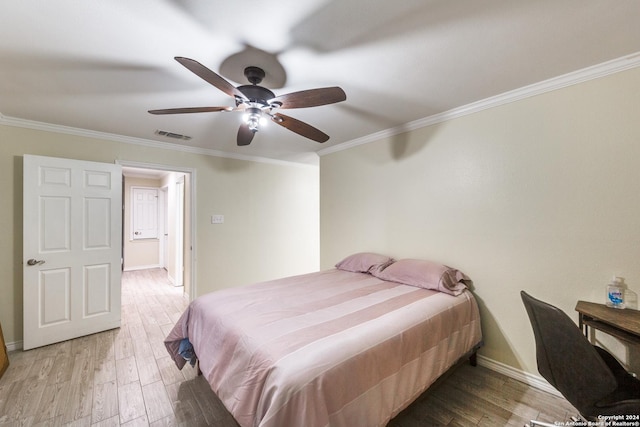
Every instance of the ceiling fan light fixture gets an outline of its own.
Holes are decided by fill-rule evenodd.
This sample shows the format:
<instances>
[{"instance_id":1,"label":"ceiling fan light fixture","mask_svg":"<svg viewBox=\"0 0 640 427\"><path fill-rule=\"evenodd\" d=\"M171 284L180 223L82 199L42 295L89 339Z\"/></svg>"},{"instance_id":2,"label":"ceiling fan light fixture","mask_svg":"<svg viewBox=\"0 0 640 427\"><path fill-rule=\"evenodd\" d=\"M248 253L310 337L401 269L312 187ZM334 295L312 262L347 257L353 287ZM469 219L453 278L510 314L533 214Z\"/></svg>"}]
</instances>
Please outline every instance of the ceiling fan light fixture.
<instances>
[{"instance_id":1,"label":"ceiling fan light fixture","mask_svg":"<svg viewBox=\"0 0 640 427\"><path fill-rule=\"evenodd\" d=\"M266 74L261 68L252 66L245 68L245 75L251 84L236 87L219 75L193 59L182 57L175 57L176 61L198 76L235 100L235 107L228 106L175 108L156 110L149 110L149 114L174 114L235 111L244 111L243 123L239 128L237 136L237 146L246 146L250 144L256 132L271 119L277 124L297 134L320 143L326 142L329 138L327 134L312 126L295 118L278 113L273 112L278 109L291 109L321 106L346 101L346 95L340 87L327 87L299 91L277 96L270 90L259 85Z\"/></svg>"},{"instance_id":2,"label":"ceiling fan light fixture","mask_svg":"<svg viewBox=\"0 0 640 427\"><path fill-rule=\"evenodd\" d=\"M247 125L251 131L256 132L258 131L260 126L265 124L268 121L263 117L262 110L258 108L254 107L249 107L251 108L247 108L245 113L243 116L243 120Z\"/></svg>"}]
</instances>

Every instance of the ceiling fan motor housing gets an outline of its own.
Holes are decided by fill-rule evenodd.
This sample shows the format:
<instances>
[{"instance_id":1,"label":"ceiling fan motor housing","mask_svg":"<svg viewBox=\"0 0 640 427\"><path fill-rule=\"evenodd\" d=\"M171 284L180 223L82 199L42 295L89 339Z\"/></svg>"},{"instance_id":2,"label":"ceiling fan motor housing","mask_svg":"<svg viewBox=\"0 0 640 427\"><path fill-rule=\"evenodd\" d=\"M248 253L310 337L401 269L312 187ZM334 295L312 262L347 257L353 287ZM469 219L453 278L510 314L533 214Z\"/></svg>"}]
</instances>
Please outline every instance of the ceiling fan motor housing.
<instances>
[{"instance_id":1,"label":"ceiling fan motor housing","mask_svg":"<svg viewBox=\"0 0 640 427\"><path fill-rule=\"evenodd\" d=\"M237 89L244 94L249 101L253 103L258 103L264 106L269 105L267 101L275 97L274 93L268 89L257 85L244 85L237 88Z\"/></svg>"},{"instance_id":2,"label":"ceiling fan motor housing","mask_svg":"<svg viewBox=\"0 0 640 427\"><path fill-rule=\"evenodd\" d=\"M255 66L249 66L245 68L244 73L245 76L251 84L256 85L260 84L266 75L263 69Z\"/></svg>"},{"instance_id":3,"label":"ceiling fan motor housing","mask_svg":"<svg viewBox=\"0 0 640 427\"><path fill-rule=\"evenodd\" d=\"M258 85L265 76L265 72L261 68L253 66L245 67L244 74L251 84L252 85L243 85L236 88L243 93L250 102L259 104L264 107L268 105L267 101L275 97L274 93L268 89Z\"/></svg>"}]
</instances>

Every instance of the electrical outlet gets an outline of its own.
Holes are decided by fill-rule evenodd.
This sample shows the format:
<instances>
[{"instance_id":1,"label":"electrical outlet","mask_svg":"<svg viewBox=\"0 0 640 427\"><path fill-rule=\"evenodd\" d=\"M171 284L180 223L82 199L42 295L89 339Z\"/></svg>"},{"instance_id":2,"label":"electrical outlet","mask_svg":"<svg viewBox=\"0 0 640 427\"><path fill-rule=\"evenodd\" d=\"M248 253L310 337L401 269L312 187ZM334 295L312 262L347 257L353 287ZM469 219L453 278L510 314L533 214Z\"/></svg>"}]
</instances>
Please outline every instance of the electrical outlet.
<instances>
[{"instance_id":1,"label":"electrical outlet","mask_svg":"<svg viewBox=\"0 0 640 427\"><path fill-rule=\"evenodd\" d=\"M224 223L224 215L219 215L219 214L217 215L212 215L211 218L211 223L214 224L220 224Z\"/></svg>"}]
</instances>

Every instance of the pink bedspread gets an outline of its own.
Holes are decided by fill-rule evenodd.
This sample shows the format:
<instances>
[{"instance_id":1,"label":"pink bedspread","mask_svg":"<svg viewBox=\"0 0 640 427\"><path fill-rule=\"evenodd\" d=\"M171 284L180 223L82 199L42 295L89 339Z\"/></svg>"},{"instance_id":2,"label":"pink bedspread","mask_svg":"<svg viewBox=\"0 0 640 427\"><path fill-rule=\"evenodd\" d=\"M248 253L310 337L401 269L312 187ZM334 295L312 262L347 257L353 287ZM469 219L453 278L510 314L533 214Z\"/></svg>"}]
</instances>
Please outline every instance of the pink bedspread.
<instances>
[{"instance_id":1,"label":"pink bedspread","mask_svg":"<svg viewBox=\"0 0 640 427\"><path fill-rule=\"evenodd\" d=\"M281 427L290 426L382 426L414 400L445 371L481 341L480 318L475 300L468 290L458 297L425 289L384 281L364 273L354 273L334 269L224 290L201 296L193 301L165 340L165 346L180 369L186 362L178 353L179 342L185 337L190 340L198 357L201 370L214 391L241 426Z\"/></svg>"}]
</instances>

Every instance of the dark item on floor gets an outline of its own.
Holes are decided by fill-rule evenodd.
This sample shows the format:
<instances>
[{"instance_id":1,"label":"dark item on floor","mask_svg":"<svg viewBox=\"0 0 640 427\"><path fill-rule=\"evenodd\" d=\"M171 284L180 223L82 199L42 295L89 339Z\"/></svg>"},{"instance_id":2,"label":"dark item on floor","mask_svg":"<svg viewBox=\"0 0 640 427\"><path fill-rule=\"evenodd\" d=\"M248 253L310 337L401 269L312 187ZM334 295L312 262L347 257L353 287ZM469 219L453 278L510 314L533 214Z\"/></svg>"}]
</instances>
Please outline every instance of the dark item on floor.
<instances>
[{"instance_id":1,"label":"dark item on floor","mask_svg":"<svg viewBox=\"0 0 640 427\"><path fill-rule=\"evenodd\" d=\"M5 343L1 325L0 326L0 378L1 378L7 369L9 365L9 361L7 349Z\"/></svg>"}]
</instances>

